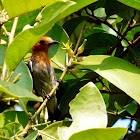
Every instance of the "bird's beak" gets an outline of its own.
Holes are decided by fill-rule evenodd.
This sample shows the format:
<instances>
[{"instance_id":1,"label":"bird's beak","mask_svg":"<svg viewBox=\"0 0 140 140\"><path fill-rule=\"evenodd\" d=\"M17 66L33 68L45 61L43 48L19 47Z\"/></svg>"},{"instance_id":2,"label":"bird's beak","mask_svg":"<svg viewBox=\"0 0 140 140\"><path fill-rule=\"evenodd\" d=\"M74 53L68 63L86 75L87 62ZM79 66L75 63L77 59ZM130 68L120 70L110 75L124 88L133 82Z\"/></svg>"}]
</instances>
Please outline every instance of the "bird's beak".
<instances>
[{"instance_id":1,"label":"bird's beak","mask_svg":"<svg viewBox=\"0 0 140 140\"><path fill-rule=\"evenodd\" d=\"M46 44L50 46L52 45L55 44L60 44L60 42L55 40L53 40L49 42Z\"/></svg>"}]
</instances>

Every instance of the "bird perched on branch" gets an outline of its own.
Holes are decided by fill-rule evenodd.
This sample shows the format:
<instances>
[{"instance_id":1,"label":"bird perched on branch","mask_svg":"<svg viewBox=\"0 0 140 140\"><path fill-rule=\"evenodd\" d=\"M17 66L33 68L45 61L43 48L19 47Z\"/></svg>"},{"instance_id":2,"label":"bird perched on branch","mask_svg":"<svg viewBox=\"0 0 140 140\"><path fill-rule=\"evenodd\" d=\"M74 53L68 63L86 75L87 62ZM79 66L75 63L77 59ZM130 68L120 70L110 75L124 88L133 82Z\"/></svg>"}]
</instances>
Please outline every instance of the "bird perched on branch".
<instances>
[{"instance_id":1,"label":"bird perched on branch","mask_svg":"<svg viewBox=\"0 0 140 140\"><path fill-rule=\"evenodd\" d=\"M55 74L54 69L51 64L51 62L49 58L48 52L49 48L50 48L55 44L59 44L59 42L54 40L51 38L47 36L43 36L39 42L32 48L32 56L28 63L28 66L31 72L33 80L33 82L36 93L43 97L43 99L48 98L47 106L48 110L48 113L51 114L51 118L53 115L52 121L54 117L55 119L55 112L57 109L57 104L56 93L51 97L49 97L49 94L50 92L56 84L56 78ZM50 120L50 115L49 118Z\"/></svg>"}]
</instances>

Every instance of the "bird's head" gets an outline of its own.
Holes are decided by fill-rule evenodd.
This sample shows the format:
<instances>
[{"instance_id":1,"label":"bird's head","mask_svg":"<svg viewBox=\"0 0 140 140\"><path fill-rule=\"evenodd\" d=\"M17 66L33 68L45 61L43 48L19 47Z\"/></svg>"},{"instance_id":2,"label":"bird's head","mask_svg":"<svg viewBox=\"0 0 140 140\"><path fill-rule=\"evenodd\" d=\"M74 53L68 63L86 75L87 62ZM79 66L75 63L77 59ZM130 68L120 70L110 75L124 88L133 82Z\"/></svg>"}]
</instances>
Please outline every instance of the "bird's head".
<instances>
[{"instance_id":1,"label":"bird's head","mask_svg":"<svg viewBox=\"0 0 140 140\"><path fill-rule=\"evenodd\" d=\"M49 48L53 46L53 44L59 44L59 42L54 40L50 37L46 36L44 36L40 39L39 43L38 41L37 44L31 49L34 51L48 51Z\"/></svg>"}]
</instances>

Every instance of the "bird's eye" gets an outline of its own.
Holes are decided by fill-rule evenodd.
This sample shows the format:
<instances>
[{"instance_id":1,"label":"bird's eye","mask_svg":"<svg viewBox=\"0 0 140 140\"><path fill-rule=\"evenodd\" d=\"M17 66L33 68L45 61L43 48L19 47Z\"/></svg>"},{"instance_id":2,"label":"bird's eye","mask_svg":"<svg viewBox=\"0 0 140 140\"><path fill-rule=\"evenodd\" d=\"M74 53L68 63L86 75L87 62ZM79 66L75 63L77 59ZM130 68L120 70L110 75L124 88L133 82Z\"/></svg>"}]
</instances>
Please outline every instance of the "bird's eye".
<instances>
[{"instance_id":1,"label":"bird's eye","mask_svg":"<svg viewBox=\"0 0 140 140\"><path fill-rule=\"evenodd\" d=\"M40 44L46 44L46 41L42 39L42 40L39 41Z\"/></svg>"}]
</instances>

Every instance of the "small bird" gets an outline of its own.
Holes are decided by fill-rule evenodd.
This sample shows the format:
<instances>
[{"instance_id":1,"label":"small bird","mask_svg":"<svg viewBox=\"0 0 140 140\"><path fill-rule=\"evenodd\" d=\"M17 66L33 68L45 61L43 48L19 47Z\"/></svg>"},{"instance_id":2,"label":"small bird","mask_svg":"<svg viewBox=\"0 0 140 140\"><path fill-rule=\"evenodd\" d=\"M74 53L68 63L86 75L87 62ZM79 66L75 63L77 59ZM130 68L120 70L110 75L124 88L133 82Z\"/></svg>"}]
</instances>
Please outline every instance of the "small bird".
<instances>
[{"instance_id":1,"label":"small bird","mask_svg":"<svg viewBox=\"0 0 140 140\"><path fill-rule=\"evenodd\" d=\"M42 96L44 98L42 99L48 98L47 106L48 110L48 114L52 114L48 116L50 120L50 116L54 118L55 118L55 112L58 108L57 109L57 104L56 91L54 94L50 99L49 95L48 95L53 88L56 84L57 82L53 66L51 64L51 60L50 62L48 51L53 45L54 44L59 44L59 42L54 40L50 37L46 36L43 36L39 42L32 48L32 54L31 58L28 63L28 67L29 67L33 80L33 82L34 88L38 95Z\"/></svg>"}]
</instances>

